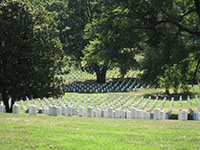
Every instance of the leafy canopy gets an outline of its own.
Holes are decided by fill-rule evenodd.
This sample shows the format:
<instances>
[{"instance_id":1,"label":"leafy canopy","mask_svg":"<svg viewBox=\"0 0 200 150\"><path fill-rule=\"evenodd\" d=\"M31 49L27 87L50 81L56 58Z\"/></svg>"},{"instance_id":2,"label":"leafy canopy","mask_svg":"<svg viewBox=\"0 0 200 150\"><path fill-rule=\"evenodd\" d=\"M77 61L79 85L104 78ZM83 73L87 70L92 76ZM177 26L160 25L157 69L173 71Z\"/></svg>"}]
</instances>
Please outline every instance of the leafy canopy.
<instances>
[{"instance_id":1,"label":"leafy canopy","mask_svg":"<svg viewBox=\"0 0 200 150\"><path fill-rule=\"evenodd\" d=\"M25 0L3 0L0 4L0 62L0 90L5 104L9 96L10 97L17 98L22 98L26 96L32 96L36 97L43 96L48 96L54 94L58 92L58 88L55 88L61 83L59 79L56 75L60 70L62 66L62 61L63 53L61 44L57 38L57 34L56 25L53 20L44 9L40 8L35 8L29 1Z\"/></svg>"}]
</instances>

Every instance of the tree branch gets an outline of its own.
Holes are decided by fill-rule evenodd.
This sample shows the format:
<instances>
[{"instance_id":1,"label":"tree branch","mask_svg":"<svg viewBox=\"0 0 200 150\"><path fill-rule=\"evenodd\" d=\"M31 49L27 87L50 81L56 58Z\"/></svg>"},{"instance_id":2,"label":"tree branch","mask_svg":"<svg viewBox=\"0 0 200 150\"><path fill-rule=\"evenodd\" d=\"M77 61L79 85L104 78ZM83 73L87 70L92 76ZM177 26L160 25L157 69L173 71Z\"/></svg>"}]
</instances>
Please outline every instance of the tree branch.
<instances>
[{"instance_id":1,"label":"tree branch","mask_svg":"<svg viewBox=\"0 0 200 150\"><path fill-rule=\"evenodd\" d=\"M197 74L200 63L200 59L199 59L197 64L196 67L195 71L193 75L192 84L194 85L196 78L196 74Z\"/></svg>"},{"instance_id":2,"label":"tree branch","mask_svg":"<svg viewBox=\"0 0 200 150\"><path fill-rule=\"evenodd\" d=\"M196 9L193 9L187 12L181 16L181 20L186 16L191 13L194 12L196 12Z\"/></svg>"},{"instance_id":3,"label":"tree branch","mask_svg":"<svg viewBox=\"0 0 200 150\"><path fill-rule=\"evenodd\" d=\"M153 25L156 26L163 23L168 23L174 25L178 27L180 31L183 31L193 35L197 35L200 36L200 32L196 31L194 31L183 26L177 22L169 20L163 20L159 21L155 24Z\"/></svg>"}]
</instances>

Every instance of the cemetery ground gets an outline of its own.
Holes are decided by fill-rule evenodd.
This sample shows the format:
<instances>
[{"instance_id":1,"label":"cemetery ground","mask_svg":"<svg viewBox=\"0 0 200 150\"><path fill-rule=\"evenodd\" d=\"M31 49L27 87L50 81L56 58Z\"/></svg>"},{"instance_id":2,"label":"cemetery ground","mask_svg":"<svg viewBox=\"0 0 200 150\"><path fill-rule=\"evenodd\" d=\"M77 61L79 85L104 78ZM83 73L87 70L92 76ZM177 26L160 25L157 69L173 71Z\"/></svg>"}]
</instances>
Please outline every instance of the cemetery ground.
<instances>
[{"instance_id":1,"label":"cemetery ground","mask_svg":"<svg viewBox=\"0 0 200 150\"><path fill-rule=\"evenodd\" d=\"M17 149L45 149L86 150L128 150L139 149L143 150L158 149L156 150L165 149L169 149L200 150L200 121L188 121L166 120L136 120L132 119L96 118L79 117L75 116L74 117L58 116L57 117L47 116L40 114L36 116L22 113L18 114L19 115L0 113L0 149L4 150Z\"/></svg>"},{"instance_id":2,"label":"cemetery ground","mask_svg":"<svg viewBox=\"0 0 200 150\"><path fill-rule=\"evenodd\" d=\"M4 150L17 149L53 149L86 150L124 150L128 149L132 150L137 149L145 150L156 149L175 149L196 150L200 150L200 122L192 120L182 121L177 120L177 118L168 120L140 119L105 118L87 117L71 116L73 117L58 115L60 116L50 116L42 114L32 115L23 112L20 107L20 114L12 114L0 113L0 149ZM148 109L151 107L155 100L156 95L159 95L159 99L156 105L156 108L162 104L164 95L158 93L163 93L165 89L148 89L144 88L142 91L109 93L95 93L91 94L83 93L67 93L62 97L67 97L71 100L73 96L73 100L83 97L84 100L95 96L102 99L115 96L117 100L121 95L123 100L129 96L132 97L137 96L136 101L134 101L133 105L137 103L143 95L145 98L141 103L136 106L139 108L144 104L150 95L152 97L151 101L147 104L145 108ZM192 109L196 112L199 110L195 99L195 95L199 95L200 91L198 86L194 86L196 90L189 93L192 104ZM177 115L179 111L179 95L170 95L175 98L173 105L172 114ZM183 97L181 109L188 110L188 106L187 95L183 95ZM171 97L168 97L163 109L166 113L170 107ZM28 103L24 102L26 108ZM33 100L29 102L33 105ZM106 101L104 101L104 102L106 106ZM18 103L20 106L20 101Z\"/></svg>"}]
</instances>

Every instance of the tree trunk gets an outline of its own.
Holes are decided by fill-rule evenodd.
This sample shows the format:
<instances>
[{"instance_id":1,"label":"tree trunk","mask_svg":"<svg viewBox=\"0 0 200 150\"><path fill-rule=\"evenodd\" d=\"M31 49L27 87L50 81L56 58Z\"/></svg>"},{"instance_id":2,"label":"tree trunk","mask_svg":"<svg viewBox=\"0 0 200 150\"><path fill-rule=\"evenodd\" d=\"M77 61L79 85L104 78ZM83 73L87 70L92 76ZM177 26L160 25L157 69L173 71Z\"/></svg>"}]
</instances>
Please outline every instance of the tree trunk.
<instances>
[{"instance_id":1,"label":"tree trunk","mask_svg":"<svg viewBox=\"0 0 200 150\"><path fill-rule=\"evenodd\" d=\"M9 101L8 94L5 89L6 88L3 88L2 93L2 95L3 103L5 107L6 113L12 113L12 108L15 102L15 99L13 98L9 107Z\"/></svg>"},{"instance_id":2,"label":"tree trunk","mask_svg":"<svg viewBox=\"0 0 200 150\"><path fill-rule=\"evenodd\" d=\"M107 66L99 67L100 66L96 67L95 72L96 70L97 82L98 83L105 83L106 82L106 78Z\"/></svg>"},{"instance_id":3,"label":"tree trunk","mask_svg":"<svg viewBox=\"0 0 200 150\"><path fill-rule=\"evenodd\" d=\"M2 96L3 102L5 106L6 112L9 113L10 112L8 99L8 95L6 91L5 90L4 88L2 91Z\"/></svg>"},{"instance_id":4,"label":"tree trunk","mask_svg":"<svg viewBox=\"0 0 200 150\"><path fill-rule=\"evenodd\" d=\"M10 108L9 112L12 113L13 111L13 109L12 109L15 102L15 98L12 98Z\"/></svg>"},{"instance_id":5,"label":"tree trunk","mask_svg":"<svg viewBox=\"0 0 200 150\"><path fill-rule=\"evenodd\" d=\"M165 89L165 94L169 95L170 93L168 89Z\"/></svg>"},{"instance_id":6,"label":"tree trunk","mask_svg":"<svg viewBox=\"0 0 200 150\"><path fill-rule=\"evenodd\" d=\"M200 59L199 59L197 64L196 67L194 74L193 73L192 85L194 85L196 78L196 74L197 74L200 63Z\"/></svg>"}]
</instances>

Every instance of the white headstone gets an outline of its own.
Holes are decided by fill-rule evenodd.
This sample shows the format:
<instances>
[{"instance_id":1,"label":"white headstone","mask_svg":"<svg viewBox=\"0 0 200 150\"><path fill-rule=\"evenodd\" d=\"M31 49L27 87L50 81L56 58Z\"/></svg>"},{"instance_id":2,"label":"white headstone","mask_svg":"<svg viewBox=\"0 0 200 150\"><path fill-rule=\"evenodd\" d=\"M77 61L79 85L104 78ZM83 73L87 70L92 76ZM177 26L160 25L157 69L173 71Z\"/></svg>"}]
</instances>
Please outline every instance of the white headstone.
<instances>
[{"instance_id":1,"label":"white headstone","mask_svg":"<svg viewBox=\"0 0 200 150\"><path fill-rule=\"evenodd\" d=\"M157 108L155 109L154 110L154 119L156 120L160 120L160 110L161 109Z\"/></svg>"},{"instance_id":2,"label":"white headstone","mask_svg":"<svg viewBox=\"0 0 200 150\"><path fill-rule=\"evenodd\" d=\"M121 114L119 109L117 109L116 108L114 117L117 118L121 118Z\"/></svg>"},{"instance_id":3,"label":"white headstone","mask_svg":"<svg viewBox=\"0 0 200 150\"><path fill-rule=\"evenodd\" d=\"M75 108L72 107L72 116L73 116L77 115L75 114L76 112L75 113Z\"/></svg>"},{"instance_id":4,"label":"white headstone","mask_svg":"<svg viewBox=\"0 0 200 150\"><path fill-rule=\"evenodd\" d=\"M67 112L66 115L68 116L72 116L72 107L68 106L67 108Z\"/></svg>"},{"instance_id":5,"label":"white headstone","mask_svg":"<svg viewBox=\"0 0 200 150\"><path fill-rule=\"evenodd\" d=\"M178 116L178 120L181 120L182 119L182 115L181 111L179 111Z\"/></svg>"},{"instance_id":6,"label":"white headstone","mask_svg":"<svg viewBox=\"0 0 200 150\"><path fill-rule=\"evenodd\" d=\"M144 119L150 119L150 113L145 111L143 112L144 116Z\"/></svg>"},{"instance_id":7,"label":"white headstone","mask_svg":"<svg viewBox=\"0 0 200 150\"><path fill-rule=\"evenodd\" d=\"M45 107L46 111L46 115L49 115L49 107Z\"/></svg>"},{"instance_id":8,"label":"white headstone","mask_svg":"<svg viewBox=\"0 0 200 150\"><path fill-rule=\"evenodd\" d=\"M103 116L104 118L108 118L107 115L107 110L104 110L103 112Z\"/></svg>"},{"instance_id":9,"label":"white headstone","mask_svg":"<svg viewBox=\"0 0 200 150\"><path fill-rule=\"evenodd\" d=\"M125 119L126 115L126 114L125 110L120 110L120 112L121 118Z\"/></svg>"},{"instance_id":10,"label":"white headstone","mask_svg":"<svg viewBox=\"0 0 200 150\"><path fill-rule=\"evenodd\" d=\"M87 110L87 117L92 117L93 112L93 108L92 107L88 107Z\"/></svg>"},{"instance_id":11,"label":"white headstone","mask_svg":"<svg viewBox=\"0 0 200 150\"><path fill-rule=\"evenodd\" d=\"M0 106L0 111L1 113L5 112L5 107L2 103Z\"/></svg>"},{"instance_id":12,"label":"white headstone","mask_svg":"<svg viewBox=\"0 0 200 150\"><path fill-rule=\"evenodd\" d=\"M53 106L49 107L49 115L52 116L57 116L58 114L58 107L56 106Z\"/></svg>"},{"instance_id":13,"label":"white headstone","mask_svg":"<svg viewBox=\"0 0 200 150\"><path fill-rule=\"evenodd\" d=\"M96 111L93 111L93 117L96 117Z\"/></svg>"},{"instance_id":14,"label":"white headstone","mask_svg":"<svg viewBox=\"0 0 200 150\"><path fill-rule=\"evenodd\" d=\"M12 110L13 108L13 113L15 114L19 114L19 105L15 103L15 105L14 103Z\"/></svg>"},{"instance_id":15,"label":"white headstone","mask_svg":"<svg viewBox=\"0 0 200 150\"><path fill-rule=\"evenodd\" d=\"M113 118L113 108L111 107L110 106L107 110L107 118Z\"/></svg>"},{"instance_id":16,"label":"white headstone","mask_svg":"<svg viewBox=\"0 0 200 150\"><path fill-rule=\"evenodd\" d=\"M62 111L62 115L64 115L65 117L66 113L66 107L64 106L61 107Z\"/></svg>"},{"instance_id":17,"label":"white headstone","mask_svg":"<svg viewBox=\"0 0 200 150\"><path fill-rule=\"evenodd\" d=\"M47 109L48 108L44 107L42 109L42 114L47 114Z\"/></svg>"},{"instance_id":18,"label":"white headstone","mask_svg":"<svg viewBox=\"0 0 200 150\"><path fill-rule=\"evenodd\" d=\"M37 107L34 105L30 105L29 108L29 114L32 115L36 115L37 113Z\"/></svg>"},{"instance_id":19,"label":"white headstone","mask_svg":"<svg viewBox=\"0 0 200 150\"><path fill-rule=\"evenodd\" d=\"M131 119L131 111L129 110L127 110L127 119Z\"/></svg>"},{"instance_id":20,"label":"white headstone","mask_svg":"<svg viewBox=\"0 0 200 150\"><path fill-rule=\"evenodd\" d=\"M143 110L139 109L137 111L137 119L143 119L144 118L143 115Z\"/></svg>"},{"instance_id":21,"label":"white headstone","mask_svg":"<svg viewBox=\"0 0 200 150\"><path fill-rule=\"evenodd\" d=\"M196 115L196 120L200 121L200 112L197 112Z\"/></svg>"},{"instance_id":22,"label":"white headstone","mask_svg":"<svg viewBox=\"0 0 200 150\"><path fill-rule=\"evenodd\" d=\"M96 108L96 117L99 118L103 117L102 113L102 109L100 108Z\"/></svg>"},{"instance_id":23,"label":"white headstone","mask_svg":"<svg viewBox=\"0 0 200 150\"><path fill-rule=\"evenodd\" d=\"M79 107L79 114L77 114L81 117L84 117L84 108L83 107Z\"/></svg>"},{"instance_id":24,"label":"white headstone","mask_svg":"<svg viewBox=\"0 0 200 150\"><path fill-rule=\"evenodd\" d=\"M181 121L185 121L189 119L188 118L187 110L183 110L181 111L180 111L178 115L178 119Z\"/></svg>"},{"instance_id":25,"label":"white headstone","mask_svg":"<svg viewBox=\"0 0 200 150\"><path fill-rule=\"evenodd\" d=\"M137 119L137 111L138 109L134 107L130 109L131 113L131 119Z\"/></svg>"},{"instance_id":26,"label":"white headstone","mask_svg":"<svg viewBox=\"0 0 200 150\"><path fill-rule=\"evenodd\" d=\"M62 107L59 107L57 106L58 115L62 115Z\"/></svg>"},{"instance_id":27,"label":"white headstone","mask_svg":"<svg viewBox=\"0 0 200 150\"><path fill-rule=\"evenodd\" d=\"M166 113L162 110L160 110L160 120L165 120L166 119L165 115L166 117Z\"/></svg>"}]
</instances>

